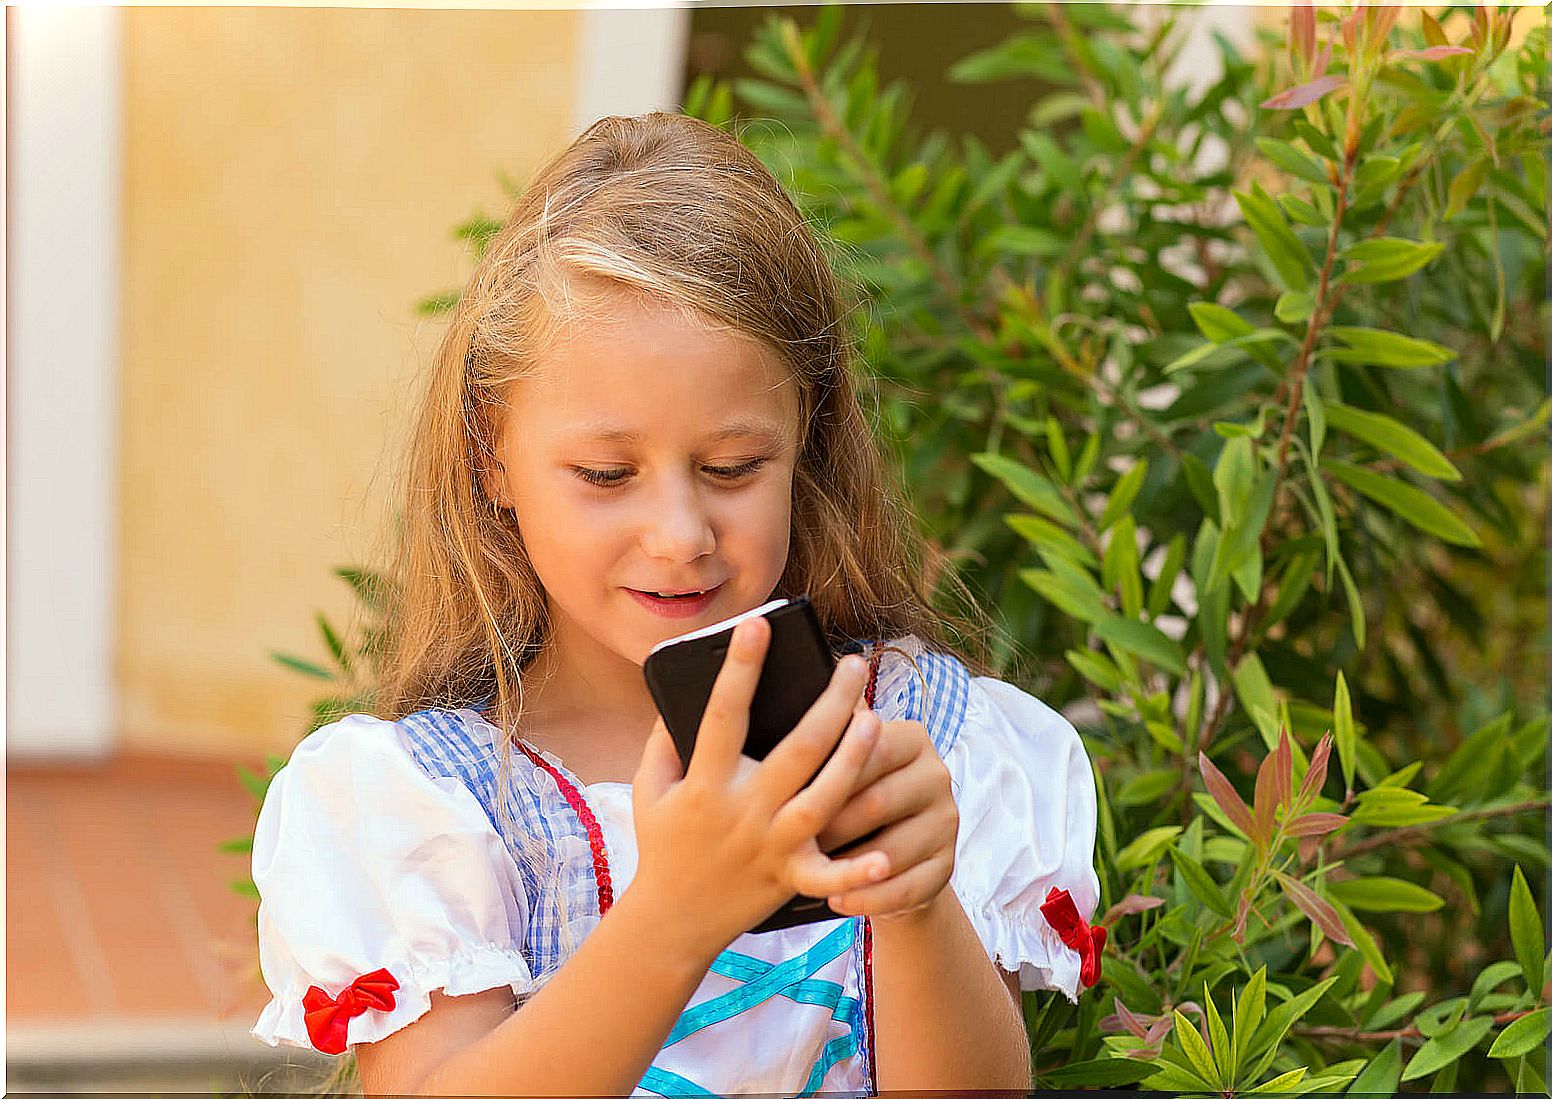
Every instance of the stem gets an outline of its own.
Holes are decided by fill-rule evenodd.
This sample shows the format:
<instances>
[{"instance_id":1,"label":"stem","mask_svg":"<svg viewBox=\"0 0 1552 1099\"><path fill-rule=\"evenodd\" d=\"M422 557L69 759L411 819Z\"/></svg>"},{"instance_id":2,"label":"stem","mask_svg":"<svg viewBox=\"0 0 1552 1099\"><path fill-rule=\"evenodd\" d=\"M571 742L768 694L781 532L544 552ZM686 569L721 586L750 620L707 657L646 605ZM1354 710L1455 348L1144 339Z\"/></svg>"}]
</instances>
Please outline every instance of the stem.
<instances>
[{"instance_id":1,"label":"stem","mask_svg":"<svg viewBox=\"0 0 1552 1099\"><path fill-rule=\"evenodd\" d=\"M1315 1038L1332 1038L1353 1041L1389 1041L1395 1039L1422 1041L1425 1037L1416 1026L1386 1031L1364 1031L1354 1028L1346 1028L1335 1026L1293 1027L1293 1032L1301 1036ZM1532 1010L1505 1012L1493 1016L1494 1025L1504 1025L1532 1014L1538 1008Z\"/></svg>"},{"instance_id":2,"label":"stem","mask_svg":"<svg viewBox=\"0 0 1552 1099\"><path fill-rule=\"evenodd\" d=\"M1437 820L1393 829L1370 836L1353 844L1336 848L1332 853L1333 859L1347 859L1378 848L1404 844L1409 845L1425 840L1432 830L1470 820L1482 820L1535 811L1545 811L1552 803L1547 798L1539 798L1508 805L1462 812Z\"/></svg>"}]
</instances>

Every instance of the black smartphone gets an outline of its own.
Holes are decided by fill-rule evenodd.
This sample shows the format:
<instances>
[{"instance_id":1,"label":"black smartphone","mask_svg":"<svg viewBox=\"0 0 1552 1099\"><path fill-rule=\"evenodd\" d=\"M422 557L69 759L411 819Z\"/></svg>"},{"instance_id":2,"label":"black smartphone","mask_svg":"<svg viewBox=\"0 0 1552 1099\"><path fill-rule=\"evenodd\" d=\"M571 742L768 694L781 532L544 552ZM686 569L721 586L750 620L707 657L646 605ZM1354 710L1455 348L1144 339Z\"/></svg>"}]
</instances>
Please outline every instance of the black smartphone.
<instances>
[{"instance_id":1,"label":"black smartphone","mask_svg":"<svg viewBox=\"0 0 1552 1099\"><path fill-rule=\"evenodd\" d=\"M771 625L771 636L752 703L744 754L761 761L789 733L828 686L836 664L816 614L806 594L790 599L777 599L732 618L658 644L649 654L642 665L646 682L686 769L690 763L699 727L716 678L726 658L734 627L744 619L764 615ZM797 895L750 931L756 933L839 917L823 899Z\"/></svg>"}]
</instances>

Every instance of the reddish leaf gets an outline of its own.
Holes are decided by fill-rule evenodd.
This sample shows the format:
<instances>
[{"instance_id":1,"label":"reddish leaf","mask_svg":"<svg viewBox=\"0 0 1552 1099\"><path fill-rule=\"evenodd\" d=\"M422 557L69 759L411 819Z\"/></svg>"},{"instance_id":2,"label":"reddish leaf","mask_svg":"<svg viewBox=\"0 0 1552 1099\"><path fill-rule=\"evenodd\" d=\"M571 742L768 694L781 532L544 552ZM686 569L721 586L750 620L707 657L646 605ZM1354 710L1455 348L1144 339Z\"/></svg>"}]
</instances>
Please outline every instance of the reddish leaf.
<instances>
[{"instance_id":1,"label":"reddish leaf","mask_svg":"<svg viewBox=\"0 0 1552 1099\"><path fill-rule=\"evenodd\" d=\"M1125 916L1155 908L1164 904L1164 898L1134 894L1129 894L1111 906L1100 919L1100 925L1108 927Z\"/></svg>"},{"instance_id":2,"label":"reddish leaf","mask_svg":"<svg viewBox=\"0 0 1552 1099\"><path fill-rule=\"evenodd\" d=\"M1346 823L1348 818L1340 814L1315 812L1304 814L1292 822L1288 830L1290 835L1300 837L1317 837L1333 831Z\"/></svg>"},{"instance_id":3,"label":"reddish leaf","mask_svg":"<svg viewBox=\"0 0 1552 1099\"><path fill-rule=\"evenodd\" d=\"M1273 754L1274 759L1275 789L1278 804L1286 809L1290 805L1292 764L1292 751L1288 730L1285 725L1281 730L1278 747Z\"/></svg>"},{"instance_id":4,"label":"reddish leaf","mask_svg":"<svg viewBox=\"0 0 1552 1099\"><path fill-rule=\"evenodd\" d=\"M1472 51L1466 47L1444 45L1430 47L1420 50L1405 49L1394 51L1388 56L1390 60L1414 58L1426 61L1436 61L1447 57L1461 55L1469 55Z\"/></svg>"},{"instance_id":5,"label":"reddish leaf","mask_svg":"<svg viewBox=\"0 0 1552 1099\"><path fill-rule=\"evenodd\" d=\"M1114 1001L1116 1012L1122 1024L1132 1034L1140 1039L1146 1040L1147 1026L1116 997Z\"/></svg>"},{"instance_id":6,"label":"reddish leaf","mask_svg":"<svg viewBox=\"0 0 1552 1099\"><path fill-rule=\"evenodd\" d=\"M1329 757L1334 737L1329 731L1322 738L1313 752L1309 766L1301 786L1298 800L1302 804L1319 792L1324 784Z\"/></svg>"},{"instance_id":7,"label":"reddish leaf","mask_svg":"<svg viewBox=\"0 0 1552 1099\"><path fill-rule=\"evenodd\" d=\"M1301 882L1278 872L1277 878L1285 893L1301 911L1333 941L1352 947L1352 941L1335 910L1327 901Z\"/></svg>"},{"instance_id":8,"label":"reddish leaf","mask_svg":"<svg viewBox=\"0 0 1552 1099\"><path fill-rule=\"evenodd\" d=\"M1273 831L1276 803L1276 750L1263 759L1257 771L1255 786L1253 813L1256 836L1269 838Z\"/></svg>"},{"instance_id":9,"label":"reddish leaf","mask_svg":"<svg viewBox=\"0 0 1552 1099\"><path fill-rule=\"evenodd\" d=\"M1321 47L1317 55L1311 76L1314 81L1324 77L1332 54L1332 43L1328 42Z\"/></svg>"},{"instance_id":10,"label":"reddish leaf","mask_svg":"<svg viewBox=\"0 0 1552 1099\"><path fill-rule=\"evenodd\" d=\"M1150 1026L1144 1040L1151 1046L1156 1044L1169 1033L1173 1025L1173 1015L1167 1015L1159 1018Z\"/></svg>"},{"instance_id":11,"label":"reddish leaf","mask_svg":"<svg viewBox=\"0 0 1552 1099\"><path fill-rule=\"evenodd\" d=\"M1400 13L1399 5L1382 5L1367 8L1366 16L1368 31L1367 40L1371 47L1388 40Z\"/></svg>"},{"instance_id":12,"label":"reddish leaf","mask_svg":"<svg viewBox=\"0 0 1552 1099\"><path fill-rule=\"evenodd\" d=\"M1297 847L1299 860L1301 865L1307 865L1314 857L1318 850L1320 841L1319 837L1307 836L1299 839Z\"/></svg>"},{"instance_id":13,"label":"reddish leaf","mask_svg":"<svg viewBox=\"0 0 1552 1099\"><path fill-rule=\"evenodd\" d=\"M1346 85L1346 77L1334 74L1321 76L1307 83L1280 92L1260 103L1262 109L1297 109L1317 101L1334 91Z\"/></svg>"},{"instance_id":14,"label":"reddish leaf","mask_svg":"<svg viewBox=\"0 0 1552 1099\"><path fill-rule=\"evenodd\" d=\"M1314 9L1310 0L1299 0L1290 10L1290 30L1289 45L1291 54L1298 60L1310 60L1315 53L1316 23Z\"/></svg>"},{"instance_id":15,"label":"reddish leaf","mask_svg":"<svg viewBox=\"0 0 1552 1099\"><path fill-rule=\"evenodd\" d=\"M1208 758L1204 752L1199 752L1199 765L1207 790L1232 823L1259 845L1263 843L1254 825L1250 811L1226 778Z\"/></svg>"}]
</instances>

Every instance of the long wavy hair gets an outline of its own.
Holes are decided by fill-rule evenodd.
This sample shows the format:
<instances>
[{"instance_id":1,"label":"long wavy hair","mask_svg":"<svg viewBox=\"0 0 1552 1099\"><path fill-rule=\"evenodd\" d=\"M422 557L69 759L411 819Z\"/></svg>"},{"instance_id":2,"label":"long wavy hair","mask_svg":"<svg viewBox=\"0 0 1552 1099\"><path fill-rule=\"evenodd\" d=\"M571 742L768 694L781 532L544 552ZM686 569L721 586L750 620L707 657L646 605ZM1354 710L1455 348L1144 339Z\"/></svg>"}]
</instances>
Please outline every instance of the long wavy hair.
<instances>
[{"instance_id":1,"label":"long wavy hair","mask_svg":"<svg viewBox=\"0 0 1552 1099\"><path fill-rule=\"evenodd\" d=\"M602 117L536 172L488 247L454 309L433 361L408 444L399 524L389 572L394 580L376 698L383 716L396 719L429 707L477 709L502 732L500 793L506 800L512 743L523 714L524 673L548 638L547 600L513 516L494 505L484 489L509 387L529 374L568 327L586 322L623 290L709 328L732 329L776 351L797 385L803 430L793 487L789 558L775 595L807 593L833 646L916 635L930 649L955 653L977 674L986 674L992 625L954 572L932 557L863 409L852 323L862 300L843 293L828 255L787 192L750 150L723 129L681 114L653 112L637 117ZM965 610L935 610L929 575ZM526 850L536 871L543 852ZM336 1084L352 1075L341 1065Z\"/></svg>"}]
</instances>

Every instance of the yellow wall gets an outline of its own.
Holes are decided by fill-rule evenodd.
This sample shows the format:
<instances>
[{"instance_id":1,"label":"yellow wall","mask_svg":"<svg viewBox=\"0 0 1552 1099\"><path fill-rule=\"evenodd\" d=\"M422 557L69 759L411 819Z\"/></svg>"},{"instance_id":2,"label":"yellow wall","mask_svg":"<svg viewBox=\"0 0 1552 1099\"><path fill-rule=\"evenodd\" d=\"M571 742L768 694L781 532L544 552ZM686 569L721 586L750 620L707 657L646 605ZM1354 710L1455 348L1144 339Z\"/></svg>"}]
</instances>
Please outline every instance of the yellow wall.
<instances>
[{"instance_id":1,"label":"yellow wall","mask_svg":"<svg viewBox=\"0 0 1552 1099\"><path fill-rule=\"evenodd\" d=\"M377 537L394 449L418 366L428 359L441 324L416 318L412 305L428 293L455 288L470 268L449 230L477 210L502 214L498 169L519 180L569 139L579 17L575 11L427 11L373 9L125 8L120 533L117 639L121 746L206 754L290 750L320 687L270 662L270 648L322 659L313 611L343 619L355 601L331 568L360 561Z\"/></svg>"}]
</instances>

